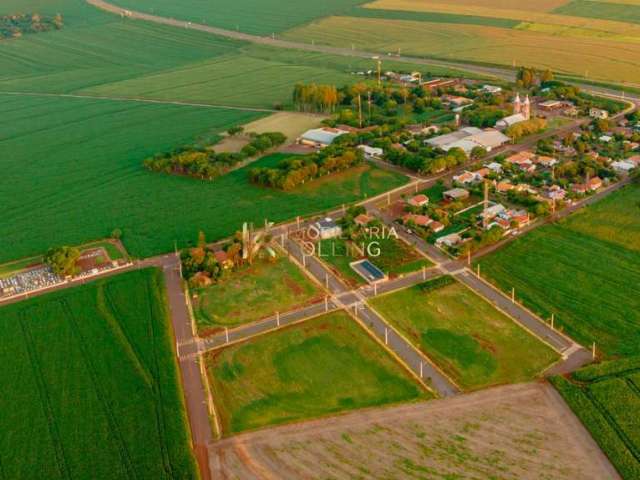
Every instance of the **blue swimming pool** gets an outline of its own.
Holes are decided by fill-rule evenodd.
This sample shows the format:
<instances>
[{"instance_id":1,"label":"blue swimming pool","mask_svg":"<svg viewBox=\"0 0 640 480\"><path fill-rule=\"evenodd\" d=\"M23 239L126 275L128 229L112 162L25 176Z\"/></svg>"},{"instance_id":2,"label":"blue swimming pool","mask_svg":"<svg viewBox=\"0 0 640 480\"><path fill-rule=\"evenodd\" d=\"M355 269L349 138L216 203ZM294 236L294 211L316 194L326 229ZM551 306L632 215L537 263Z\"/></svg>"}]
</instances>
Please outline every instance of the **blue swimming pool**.
<instances>
[{"instance_id":1,"label":"blue swimming pool","mask_svg":"<svg viewBox=\"0 0 640 480\"><path fill-rule=\"evenodd\" d=\"M385 279L386 277L385 273L376 266L370 261L365 259L350 264L351 268L368 282L373 283Z\"/></svg>"}]
</instances>

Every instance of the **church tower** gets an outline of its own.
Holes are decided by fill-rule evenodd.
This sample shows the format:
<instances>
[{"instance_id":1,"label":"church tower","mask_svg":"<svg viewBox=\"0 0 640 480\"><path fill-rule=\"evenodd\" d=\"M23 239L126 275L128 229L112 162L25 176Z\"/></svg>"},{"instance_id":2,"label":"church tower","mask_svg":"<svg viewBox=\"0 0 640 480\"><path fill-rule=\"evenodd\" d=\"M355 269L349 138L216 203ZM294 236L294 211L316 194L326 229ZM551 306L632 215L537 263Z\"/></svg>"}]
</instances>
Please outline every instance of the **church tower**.
<instances>
[{"instance_id":1,"label":"church tower","mask_svg":"<svg viewBox=\"0 0 640 480\"><path fill-rule=\"evenodd\" d=\"M523 114L526 120L529 120L531 116L531 104L529 96L527 95L524 102L521 113Z\"/></svg>"},{"instance_id":2,"label":"church tower","mask_svg":"<svg viewBox=\"0 0 640 480\"><path fill-rule=\"evenodd\" d=\"M516 114L522 113L522 105L519 93L517 93L515 98L514 100L513 113Z\"/></svg>"}]
</instances>

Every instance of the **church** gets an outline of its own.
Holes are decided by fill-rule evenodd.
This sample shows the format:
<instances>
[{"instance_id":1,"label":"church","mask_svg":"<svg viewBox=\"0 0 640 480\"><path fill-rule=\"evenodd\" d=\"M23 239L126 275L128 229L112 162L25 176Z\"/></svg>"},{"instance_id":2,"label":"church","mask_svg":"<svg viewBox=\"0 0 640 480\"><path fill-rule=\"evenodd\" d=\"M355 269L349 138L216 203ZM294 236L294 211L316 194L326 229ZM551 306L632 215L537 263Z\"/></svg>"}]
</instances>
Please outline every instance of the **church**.
<instances>
[{"instance_id":1,"label":"church","mask_svg":"<svg viewBox=\"0 0 640 480\"><path fill-rule=\"evenodd\" d=\"M500 130L504 130L516 124L530 119L531 115L531 104L528 94L523 102L521 99L519 93L517 93L513 105L513 114L500 120L496 124L496 128Z\"/></svg>"}]
</instances>

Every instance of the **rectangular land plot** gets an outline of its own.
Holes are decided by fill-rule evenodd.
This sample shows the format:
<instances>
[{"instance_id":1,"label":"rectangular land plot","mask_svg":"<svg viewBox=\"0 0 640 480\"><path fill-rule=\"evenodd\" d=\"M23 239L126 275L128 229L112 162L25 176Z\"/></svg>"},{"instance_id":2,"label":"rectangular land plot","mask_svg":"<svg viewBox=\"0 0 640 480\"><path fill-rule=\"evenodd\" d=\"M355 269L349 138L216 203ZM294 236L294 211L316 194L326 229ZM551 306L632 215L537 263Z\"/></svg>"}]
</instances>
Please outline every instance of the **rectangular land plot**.
<instances>
[{"instance_id":1,"label":"rectangular land plot","mask_svg":"<svg viewBox=\"0 0 640 480\"><path fill-rule=\"evenodd\" d=\"M219 282L210 286L195 290L193 303L199 334L213 333L222 327L233 327L272 315L277 311L282 313L321 298L319 288L294 264L285 257L280 257L274 261L266 260L259 260L236 271L226 273Z\"/></svg>"},{"instance_id":2,"label":"rectangular land plot","mask_svg":"<svg viewBox=\"0 0 640 480\"><path fill-rule=\"evenodd\" d=\"M594 340L599 351L612 356L637 355L640 342L640 210L638 206L640 199L640 186L629 186L557 223L537 229L500 250L481 260L481 269L487 277L504 291L510 291L514 286L520 299L544 318L549 318L554 312L557 324L570 336L583 345L591 345Z\"/></svg>"},{"instance_id":3,"label":"rectangular land plot","mask_svg":"<svg viewBox=\"0 0 640 480\"><path fill-rule=\"evenodd\" d=\"M137 271L0 308L2 343L0 350L0 378L2 383L0 401L0 459L4 478L18 479L39 478L109 478L118 479L199 478L190 447L190 438L176 364L161 272L153 269Z\"/></svg>"},{"instance_id":4,"label":"rectangular land plot","mask_svg":"<svg viewBox=\"0 0 640 480\"><path fill-rule=\"evenodd\" d=\"M412 343L430 358L466 391L493 385L525 381L533 378L558 359L558 355L549 347L532 336L509 318L470 290L446 276L430 282L376 298L370 301L377 311L408 338Z\"/></svg>"},{"instance_id":5,"label":"rectangular land plot","mask_svg":"<svg viewBox=\"0 0 640 480\"><path fill-rule=\"evenodd\" d=\"M573 373L569 378L553 377L552 383L591 433L594 438L624 478L640 478L640 357L635 357L624 360L608 362L588 367Z\"/></svg>"},{"instance_id":6,"label":"rectangular land plot","mask_svg":"<svg viewBox=\"0 0 640 480\"><path fill-rule=\"evenodd\" d=\"M425 398L428 394L410 378L408 373L345 313L340 312L323 316L210 353L206 358L208 373L224 436L247 430L317 417L352 409Z\"/></svg>"}]
</instances>

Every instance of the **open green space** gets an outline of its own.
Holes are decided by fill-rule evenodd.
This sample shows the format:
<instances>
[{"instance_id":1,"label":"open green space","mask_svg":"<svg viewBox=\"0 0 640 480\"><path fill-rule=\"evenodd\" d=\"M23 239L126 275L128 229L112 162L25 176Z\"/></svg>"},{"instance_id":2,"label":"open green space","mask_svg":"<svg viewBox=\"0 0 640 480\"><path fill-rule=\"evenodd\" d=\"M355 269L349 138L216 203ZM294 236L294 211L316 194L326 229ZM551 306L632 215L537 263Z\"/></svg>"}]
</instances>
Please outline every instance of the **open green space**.
<instances>
[{"instance_id":1,"label":"open green space","mask_svg":"<svg viewBox=\"0 0 640 480\"><path fill-rule=\"evenodd\" d=\"M0 350L0 378L2 383L0 401L0 464L3 478L17 479L100 478L120 479L199 478L191 451L189 433L177 367L174 359L173 338L166 306L162 273L154 268L129 273L0 308L0 322L3 346Z\"/></svg>"},{"instance_id":2,"label":"open green space","mask_svg":"<svg viewBox=\"0 0 640 480\"><path fill-rule=\"evenodd\" d=\"M640 336L640 186L629 186L555 224L542 227L511 243L502 249L481 260L481 269L487 277L506 292L515 287L518 298L545 319L554 314L556 325L581 344L590 345L595 341L598 351L610 356L637 355Z\"/></svg>"},{"instance_id":3,"label":"open green space","mask_svg":"<svg viewBox=\"0 0 640 480\"><path fill-rule=\"evenodd\" d=\"M592 18L602 20L611 20L629 23L640 23L640 4L632 4L623 2L617 3L610 1L574 0L561 6L553 11L553 13L572 16Z\"/></svg>"},{"instance_id":4,"label":"open green space","mask_svg":"<svg viewBox=\"0 0 640 480\"><path fill-rule=\"evenodd\" d=\"M333 239L326 239L319 241L316 247L316 253L319 258L330 266L334 272L339 274L342 279L348 284L355 287L365 284L365 280L350 267L350 263L355 261L359 258L357 252L353 252L353 248L345 239L339 238Z\"/></svg>"},{"instance_id":5,"label":"open green space","mask_svg":"<svg viewBox=\"0 0 640 480\"><path fill-rule=\"evenodd\" d=\"M371 338L346 313L341 312L322 316L206 355L208 373L224 435L261 427L306 419L352 409L425 398L428 394L408 376L404 369Z\"/></svg>"},{"instance_id":6,"label":"open green space","mask_svg":"<svg viewBox=\"0 0 640 480\"><path fill-rule=\"evenodd\" d=\"M194 291L194 312L200 333L212 332L223 327L231 327L257 320L272 315L277 311L281 313L306 304L318 296L319 290L309 278L294 264L284 257L273 260L259 260L236 271L226 273L218 283Z\"/></svg>"},{"instance_id":7,"label":"open green space","mask_svg":"<svg viewBox=\"0 0 640 480\"><path fill-rule=\"evenodd\" d=\"M0 201L3 206L3 235L0 241L0 262L42 253L54 245L79 245L91 239L108 237L115 228L121 228L123 244L132 255L142 257L173 250L175 241L182 247L202 229L212 241L230 235L245 221L261 223L266 219L280 221L320 211L380 193L405 183L406 177L369 166L364 166L310 183L288 193L254 186L248 180L248 168L237 170L213 182L146 172L141 161L157 152L192 142L202 135L212 135L228 128L255 119L258 113L191 107L69 98L41 98L0 96L0 105L4 112L13 112L1 118L0 161L5 189L0 190ZM273 165L283 157L274 154L253 165Z\"/></svg>"},{"instance_id":8,"label":"open green space","mask_svg":"<svg viewBox=\"0 0 640 480\"><path fill-rule=\"evenodd\" d=\"M186 0L179 2L168 0L113 0L114 4L139 11L201 23L221 28L259 35L270 35L274 32L279 32L311 21L319 17L340 13L366 0L325 0L321 2L303 3L294 0Z\"/></svg>"},{"instance_id":9,"label":"open green space","mask_svg":"<svg viewBox=\"0 0 640 480\"><path fill-rule=\"evenodd\" d=\"M591 366L573 373L569 378L553 377L551 381L611 461L623 478L640 478L640 357L633 357L628 359Z\"/></svg>"},{"instance_id":10,"label":"open green space","mask_svg":"<svg viewBox=\"0 0 640 480\"><path fill-rule=\"evenodd\" d=\"M532 379L558 359L558 355L549 347L532 336L509 318L467 288L446 276L432 281L370 300L371 305L465 390L471 390L493 385L526 381Z\"/></svg>"}]
</instances>

